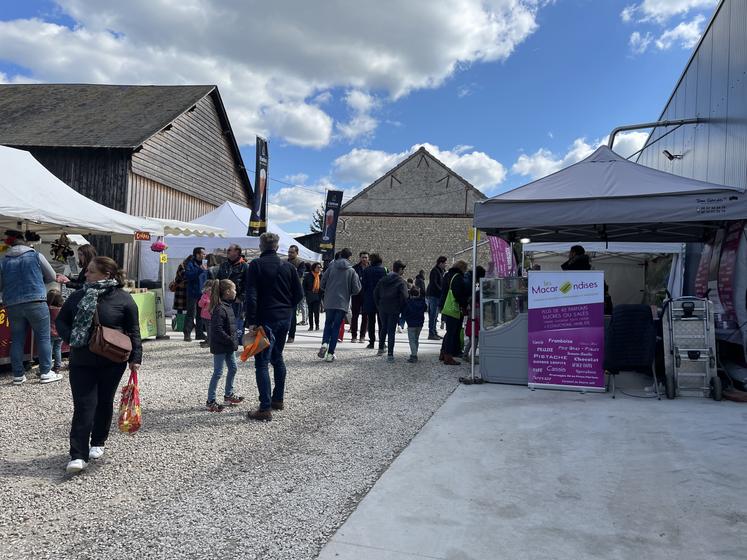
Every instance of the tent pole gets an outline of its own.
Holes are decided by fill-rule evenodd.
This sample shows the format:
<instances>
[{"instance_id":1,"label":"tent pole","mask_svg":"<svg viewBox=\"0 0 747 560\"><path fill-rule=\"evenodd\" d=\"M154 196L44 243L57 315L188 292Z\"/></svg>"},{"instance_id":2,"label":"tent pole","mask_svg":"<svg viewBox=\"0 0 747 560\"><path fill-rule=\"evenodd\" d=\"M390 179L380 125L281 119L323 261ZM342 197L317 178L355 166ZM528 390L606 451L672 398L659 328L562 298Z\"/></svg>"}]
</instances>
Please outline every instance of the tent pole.
<instances>
[{"instance_id":1,"label":"tent pole","mask_svg":"<svg viewBox=\"0 0 747 560\"><path fill-rule=\"evenodd\" d=\"M476 282L475 282L477 274L476 270L477 262L477 240L478 232L477 228L473 228L472 266L471 298L470 315L472 339L470 346L471 354L470 358L471 362L471 379L474 384L475 377L475 366L476 344L475 328L476 302Z\"/></svg>"}]
</instances>

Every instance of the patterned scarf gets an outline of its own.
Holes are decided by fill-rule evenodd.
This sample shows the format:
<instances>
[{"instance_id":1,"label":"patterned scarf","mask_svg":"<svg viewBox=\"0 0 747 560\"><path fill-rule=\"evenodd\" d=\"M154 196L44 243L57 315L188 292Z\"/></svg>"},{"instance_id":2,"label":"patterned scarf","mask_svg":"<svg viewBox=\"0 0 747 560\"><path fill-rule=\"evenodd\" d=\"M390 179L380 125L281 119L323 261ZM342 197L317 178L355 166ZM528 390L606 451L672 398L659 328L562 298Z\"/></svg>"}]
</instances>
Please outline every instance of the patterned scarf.
<instances>
[{"instance_id":1,"label":"patterned scarf","mask_svg":"<svg viewBox=\"0 0 747 560\"><path fill-rule=\"evenodd\" d=\"M89 344L91 326L94 314L97 306L99 295L110 288L118 286L117 280L111 279L109 280L103 280L93 283L86 283L83 288L85 292L83 297L77 306L77 310L73 321L73 325L70 340L70 346L76 348L85 347Z\"/></svg>"}]
</instances>

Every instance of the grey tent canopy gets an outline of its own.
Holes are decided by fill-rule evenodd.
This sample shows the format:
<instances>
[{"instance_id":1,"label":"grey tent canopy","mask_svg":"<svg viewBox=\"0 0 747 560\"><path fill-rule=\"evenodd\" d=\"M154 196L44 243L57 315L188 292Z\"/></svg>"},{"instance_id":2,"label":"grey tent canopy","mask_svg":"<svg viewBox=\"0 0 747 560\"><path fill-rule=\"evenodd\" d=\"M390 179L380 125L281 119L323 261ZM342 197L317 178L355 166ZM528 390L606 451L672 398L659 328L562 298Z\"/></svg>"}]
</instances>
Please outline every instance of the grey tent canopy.
<instances>
[{"instance_id":1,"label":"grey tent canopy","mask_svg":"<svg viewBox=\"0 0 747 560\"><path fill-rule=\"evenodd\" d=\"M742 188L714 184L682 177L643 166L620 157L606 146L602 146L586 159L555 173L484 201L475 203L474 226L490 234L498 235L510 241L526 238L536 241L570 242L587 241L654 242L683 242L705 240L713 230L722 226L724 221L747 219L747 196Z\"/></svg>"}]
</instances>

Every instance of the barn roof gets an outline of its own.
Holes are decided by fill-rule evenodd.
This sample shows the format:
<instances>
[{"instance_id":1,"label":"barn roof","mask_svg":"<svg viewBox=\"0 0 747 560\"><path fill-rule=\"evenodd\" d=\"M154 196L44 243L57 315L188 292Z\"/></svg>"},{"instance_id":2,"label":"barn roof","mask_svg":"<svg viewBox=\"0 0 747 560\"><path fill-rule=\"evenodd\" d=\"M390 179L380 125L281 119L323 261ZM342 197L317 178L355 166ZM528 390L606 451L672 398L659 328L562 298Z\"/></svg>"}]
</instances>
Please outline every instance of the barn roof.
<instances>
[{"instance_id":1,"label":"barn roof","mask_svg":"<svg viewBox=\"0 0 747 560\"><path fill-rule=\"evenodd\" d=\"M13 84L0 86L0 144L24 147L136 148L206 96L215 92L217 109L225 128L231 129L215 85L155 86L72 84Z\"/></svg>"}]
</instances>

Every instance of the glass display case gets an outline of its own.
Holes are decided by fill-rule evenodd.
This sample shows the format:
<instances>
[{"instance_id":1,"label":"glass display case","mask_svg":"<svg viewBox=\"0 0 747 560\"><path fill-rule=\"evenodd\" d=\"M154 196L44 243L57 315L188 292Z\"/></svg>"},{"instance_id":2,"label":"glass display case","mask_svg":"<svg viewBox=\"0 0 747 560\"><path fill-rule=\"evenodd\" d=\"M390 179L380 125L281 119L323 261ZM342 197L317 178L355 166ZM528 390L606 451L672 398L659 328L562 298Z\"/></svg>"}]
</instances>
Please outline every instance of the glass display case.
<instances>
[{"instance_id":1,"label":"glass display case","mask_svg":"<svg viewBox=\"0 0 747 560\"><path fill-rule=\"evenodd\" d=\"M505 278L482 278L480 282L480 324L482 330L489 330L512 321L521 314L527 313L528 305L528 279L523 277L509 277Z\"/></svg>"}]
</instances>

